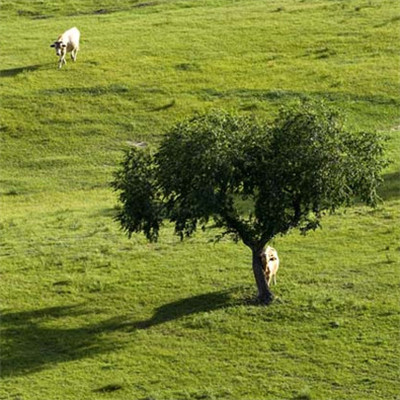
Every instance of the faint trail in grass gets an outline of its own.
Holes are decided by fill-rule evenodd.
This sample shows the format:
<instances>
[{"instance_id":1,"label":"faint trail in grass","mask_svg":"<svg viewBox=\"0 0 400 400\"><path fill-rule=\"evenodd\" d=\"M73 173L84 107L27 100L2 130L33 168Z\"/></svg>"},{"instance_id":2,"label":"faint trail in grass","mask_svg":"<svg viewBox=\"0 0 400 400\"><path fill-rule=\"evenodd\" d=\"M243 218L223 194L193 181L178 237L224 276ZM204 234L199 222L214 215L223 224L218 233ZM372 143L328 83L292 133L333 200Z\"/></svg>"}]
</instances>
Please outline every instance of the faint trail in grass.
<instances>
[{"instance_id":1,"label":"faint trail in grass","mask_svg":"<svg viewBox=\"0 0 400 400\"><path fill-rule=\"evenodd\" d=\"M377 95L357 95L348 93L334 92L304 92L285 90L271 90L238 88L225 91L221 91L211 88L198 90L195 94L203 100L224 99L230 99L237 98L247 100L272 101L282 101L293 99L303 99L312 98L325 99L331 101L367 102L372 104L389 105L400 105L400 100L396 98L388 97Z\"/></svg>"},{"instance_id":2,"label":"faint trail in grass","mask_svg":"<svg viewBox=\"0 0 400 400\"><path fill-rule=\"evenodd\" d=\"M383 27L392 23L400 22L400 16L395 16L388 20L374 26L375 28L379 28Z\"/></svg>"}]
</instances>

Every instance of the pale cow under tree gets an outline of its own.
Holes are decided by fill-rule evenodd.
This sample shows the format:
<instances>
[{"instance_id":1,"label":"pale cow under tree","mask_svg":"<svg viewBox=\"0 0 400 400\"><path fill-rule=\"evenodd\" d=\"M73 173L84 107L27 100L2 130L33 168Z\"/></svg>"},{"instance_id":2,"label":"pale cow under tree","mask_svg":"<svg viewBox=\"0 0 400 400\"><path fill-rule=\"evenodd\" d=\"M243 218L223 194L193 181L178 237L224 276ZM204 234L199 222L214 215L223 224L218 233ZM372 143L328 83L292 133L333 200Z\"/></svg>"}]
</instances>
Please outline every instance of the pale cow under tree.
<instances>
[{"instance_id":1,"label":"pale cow under tree","mask_svg":"<svg viewBox=\"0 0 400 400\"><path fill-rule=\"evenodd\" d=\"M264 272L265 276L268 286L270 286L272 281L276 286L276 276L279 266L279 260L277 251L273 247L268 246L261 254L261 258Z\"/></svg>"},{"instance_id":2,"label":"pale cow under tree","mask_svg":"<svg viewBox=\"0 0 400 400\"><path fill-rule=\"evenodd\" d=\"M74 62L76 61L77 53L79 50L79 46L80 34L79 30L75 27L73 27L62 34L58 38L50 47L54 47L56 50L56 55L60 57L59 59L58 68L61 68L63 64L67 64L65 59L67 53L71 53L71 57Z\"/></svg>"}]
</instances>

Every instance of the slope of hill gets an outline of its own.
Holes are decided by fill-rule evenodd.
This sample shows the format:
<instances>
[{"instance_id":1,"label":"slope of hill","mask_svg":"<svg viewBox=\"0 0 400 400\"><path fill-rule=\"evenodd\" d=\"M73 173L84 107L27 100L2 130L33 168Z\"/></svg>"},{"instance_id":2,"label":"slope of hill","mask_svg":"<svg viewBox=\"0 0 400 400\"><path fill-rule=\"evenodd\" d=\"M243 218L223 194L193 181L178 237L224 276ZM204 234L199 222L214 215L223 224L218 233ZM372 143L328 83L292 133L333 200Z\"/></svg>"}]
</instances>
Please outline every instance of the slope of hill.
<instances>
[{"instance_id":1,"label":"slope of hill","mask_svg":"<svg viewBox=\"0 0 400 400\"><path fill-rule=\"evenodd\" d=\"M1 164L0 273L1 322L1 399L155 399L397 399L399 372L399 225L400 208L399 33L399 4L393 0L312 0L260 1L256 0L54 1L4 0L0 9ZM229 242L211 243L212 230L181 243L167 228L158 244L147 244L141 235L128 240L113 220L116 198L108 185L125 149L139 141L155 147L168 126L197 111L224 107L273 119L280 105L305 97L322 99L345 112L349 130L380 130L388 135L388 154L393 162L386 170L381 194L385 202L373 210L359 206L327 217L321 230L302 238L297 232L274 240L282 261L275 293L279 299L270 307L256 307L251 301L255 291L247 248ZM82 41L78 61L57 70L57 59L50 45L59 34L74 25L82 31Z\"/></svg>"}]
</instances>

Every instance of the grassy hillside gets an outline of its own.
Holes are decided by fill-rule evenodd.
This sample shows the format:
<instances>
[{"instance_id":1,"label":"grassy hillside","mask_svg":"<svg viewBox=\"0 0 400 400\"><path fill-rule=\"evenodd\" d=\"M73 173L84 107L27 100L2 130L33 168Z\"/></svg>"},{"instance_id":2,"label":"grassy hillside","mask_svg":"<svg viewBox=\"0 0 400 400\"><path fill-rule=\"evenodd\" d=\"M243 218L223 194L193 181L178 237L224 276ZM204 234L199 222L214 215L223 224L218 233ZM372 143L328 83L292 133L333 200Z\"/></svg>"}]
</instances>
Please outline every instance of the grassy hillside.
<instances>
[{"instance_id":1,"label":"grassy hillside","mask_svg":"<svg viewBox=\"0 0 400 400\"><path fill-rule=\"evenodd\" d=\"M399 324L400 155L399 42L400 5L395 0L295 0L275 1L236 0L76 1L3 0L0 7L0 88L1 92L0 197L1 205L0 228L1 374L0 399L14 400L131 399L152 400L209 399L251 400L266 399L397 399L400 355ZM280 105L305 97L322 99L345 112L349 130L377 130L387 134L390 163L381 192L384 202L375 209L357 207L326 217L322 229L303 238L296 232L273 241L282 261L272 307L256 307L251 300L255 292L248 249L227 241L212 244L213 231L203 232L182 243L166 228L158 244L148 244L139 234L128 241L113 219L117 199L108 185L125 149L141 140L155 147L167 127L196 111L222 107L273 119ZM49 47L59 34L74 25L81 29L82 41L78 61L58 70L54 50Z\"/></svg>"}]
</instances>

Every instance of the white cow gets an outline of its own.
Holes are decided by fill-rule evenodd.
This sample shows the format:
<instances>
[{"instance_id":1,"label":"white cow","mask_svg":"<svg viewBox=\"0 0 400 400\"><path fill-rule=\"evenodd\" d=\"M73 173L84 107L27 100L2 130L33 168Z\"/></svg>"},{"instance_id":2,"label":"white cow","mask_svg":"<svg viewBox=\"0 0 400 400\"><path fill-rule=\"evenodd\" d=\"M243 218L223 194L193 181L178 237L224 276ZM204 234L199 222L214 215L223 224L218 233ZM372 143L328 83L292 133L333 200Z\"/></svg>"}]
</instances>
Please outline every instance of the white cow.
<instances>
[{"instance_id":1,"label":"white cow","mask_svg":"<svg viewBox=\"0 0 400 400\"><path fill-rule=\"evenodd\" d=\"M268 285L269 287L271 283L272 280L275 285L276 285L276 276L279 266L279 260L277 251L273 248L269 246L262 252L261 256L263 265L263 267L264 271Z\"/></svg>"},{"instance_id":2,"label":"white cow","mask_svg":"<svg viewBox=\"0 0 400 400\"><path fill-rule=\"evenodd\" d=\"M67 53L71 52L71 57L73 61L76 61L77 53L79 49L79 44L80 34L79 30L75 27L73 27L62 34L58 38L50 47L54 47L56 50L56 55L60 57L59 60L58 68L61 68L63 64L67 64L65 58Z\"/></svg>"}]
</instances>

